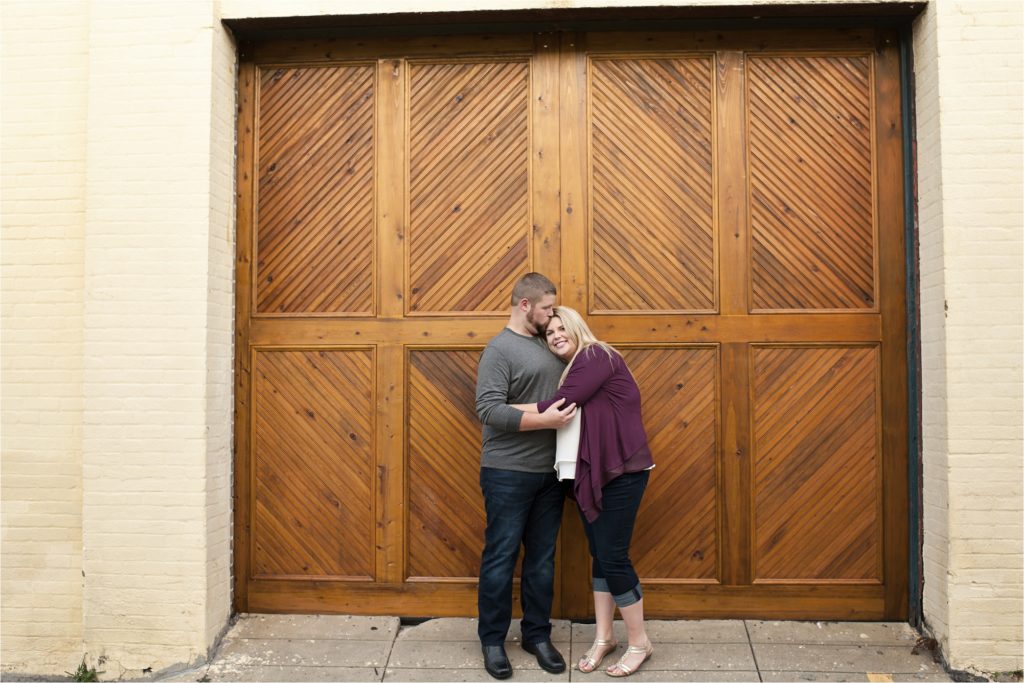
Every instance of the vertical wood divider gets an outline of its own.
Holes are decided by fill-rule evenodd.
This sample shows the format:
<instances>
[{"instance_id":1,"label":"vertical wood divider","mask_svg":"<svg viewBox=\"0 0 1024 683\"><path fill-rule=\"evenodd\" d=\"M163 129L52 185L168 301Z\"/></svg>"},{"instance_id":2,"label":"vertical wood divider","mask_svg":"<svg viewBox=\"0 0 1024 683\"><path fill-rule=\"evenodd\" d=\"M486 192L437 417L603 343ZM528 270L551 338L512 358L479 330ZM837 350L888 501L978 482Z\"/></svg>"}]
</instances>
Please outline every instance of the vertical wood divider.
<instances>
[{"instance_id":1,"label":"vertical wood divider","mask_svg":"<svg viewBox=\"0 0 1024 683\"><path fill-rule=\"evenodd\" d=\"M880 301L882 335L880 389L882 397L882 466L880 486L883 503L883 558L887 558L883 566L886 619L905 619L908 612L908 586L906 580L909 562L908 457L916 457L909 453L907 325L903 175L904 161L898 40L895 31L880 31L874 56L873 80L875 105L875 185L877 194L876 233L879 252L878 296Z\"/></svg>"},{"instance_id":2,"label":"vertical wood divider","mask_svg":"<svg viewBox=\"0 0 1024 683\"><path fill-rule=\"evenodd\" d=\"M715 221L717 237L719 293L719 311L722 316L747 316L750 310L749 273L750 250L749 243L749 213L747 203L746 133L745 106L744 53L737 51L721 51L715 55L715 111L716 115L715 146Z\"/></svg>"},{"instance_id":3,"label":"vertical wood divider","mask_svg":"<svg viewBox=\"0 0 1024 683\"><path fill-rule=\"evenodd\" d=\"M557 282L560 274L560 258L559 143L559 35L555 33L537 33L535 37L535 49L531 69L531 182L532 258L534 269Z\"/></svg>"},{"instance_id":4,"label":"vertical wood divider","mask_svg":"<svg viewBox=\"0 0 1024 683\"><path fill-rule=\"evenodd\" d=\"M586 263L589 246L587 238L586 222L588 214L586 172L589 155L588 135L586 54L584 33L562 33L558 69L558 77L562 94L559 136L561 144L560 186L561 264L559 302L587 315ZM593 618L593 611L590 584L590 558L586 539L574 501L567 500L563 517L560 558L561 575L561 616L565 618Z\"/></svg>"},{"instance_id":5,"label":"vertical wood divider","mask_svg":"<svg viewBox=\"0 0 1024 683\"><path fill-rule=\"evenodd\" d=\"M559 303L562 298L561 256L560 147L560 35L553 31L534 34L534 52L531 67L531 141L530 145L531 163L531 236L533 269L554 280L559 288ZM556 574L554 590L554 613L561 614L560 607L563 603L561 577L567 576L564 560L556 564ZM564 526L559 542L561 550L565 543L566 534Z\"/></svg>"},{"instance_id":6,"label":"vertical wood divider","mask_svg":"<svg viewBox=\"0 0 1024 683\"><path fill-rule=\"evenodd\" d=\"M559 137L561 142L560 189L560 218L562 245L562 263L559 302L576 309L585 316L590 312L587 291L589 244L587 222L589 213L587 172L589 156L589 118L587 108L587 57L585 47L585 35L581 33L563 33L559 69L560 90L562 95Z\"/></svg>"},{"instance_id":7,"label":"vertical wood divider","mask_svg":"<svg viewBox=\"0 0 1024 683\"><path fill-rule=\"evenodd\" d=\"M389 58L377 61L376 88L375 164L376 170L376 214L378 242L376 272L379 279L378 316L384 318L401 318L405 312L404 293L405 274L407 267L405 251L407 190L406 129L407 114L406 89L407 68L403 59Z\"/></svg>"},{"instance_id":8,"label":"vertical wood divider","mask_svg":"<svg viewBox=\"0 0 1024 683\"><path fill-rule=\"evenodd\" d=\"M750 254L749 247L749 213L746 200L747 194L744 53L740 51L720 51L715 55L716 169L715 206L719 291L719 313L724 316L748 316L750 303L748 279ZM746 343L725 343L720 346L719 367L721 448L718 473L722 498L719 502L720 559L719 578L727 585L747 585L752 581L751 525L751 421L746 418L750 408L750 346Z\"/></svg>"},{"instance_id":9,"label":"vertical wood divider","mask_svg":"<svg viewBox=\"0 0 1024 683\"><path fill-rule=\"evenodd\" d=\"M378 317L385 319L402 319L405 309L404 290L407 265L405 242L407 235L407 155L406 148L407 114L406 91L407 67L404 59L388 58L377 61L376 96L376 213L378 241L376 271L379 280ZM405 347L398 341L379 341L376 348L376 447L377 459L375 467L376 559L376 581L401 584L405 577L405 537L406 519L405 472L406 414L405 407Z\"/></svg>"},{"instance_id":10,"label":"vertical wood divider","mask_svg":"<svg viewBox=\"0 0 1024 683\"><path fill-rule=\"evenodd\" d=\"M752 446L752 419L748 419L752 408L748 380L751 376L751 346L746 343L726 343L721 345L719 364L721 375L721 451L719 469L722 497L719 502L721 563L719 569L720 582L727 585L748 585L753 581Z\"/></svg>"},{"instance_id":11,"label":"vertical wood divider","mask_svg":"<svg viewBox=\"0 0 1024 683\"><path fill-rule=\"evenodd\" d=\"M235 318L234 352L235 356L234 470L233 513L234 535L234 610L242 612L249 610L248 585L250 573L252 472L250 427L251 423L251 391L250 322L252 302L252 250L255 214L255 165L256 105L258 68L250 61L242 61L239 67L239 111L237 125L236 209Z\"/></svg>"},{"instance_id":12,"label":"vertical wood divider","mask_svg":"<svg viewBox=\"0 0 1024 683\"><path fill-rule=\"evenodd\" d=\"M376 563L377 581L389 583L403 583L405 576L406 531L405 452L407 420L405 407L407 351L401 344L377 345L375 356L377 384L376 391L376 419L377 459L375 471L376 542Z\"/></svg>"}]
</instances>

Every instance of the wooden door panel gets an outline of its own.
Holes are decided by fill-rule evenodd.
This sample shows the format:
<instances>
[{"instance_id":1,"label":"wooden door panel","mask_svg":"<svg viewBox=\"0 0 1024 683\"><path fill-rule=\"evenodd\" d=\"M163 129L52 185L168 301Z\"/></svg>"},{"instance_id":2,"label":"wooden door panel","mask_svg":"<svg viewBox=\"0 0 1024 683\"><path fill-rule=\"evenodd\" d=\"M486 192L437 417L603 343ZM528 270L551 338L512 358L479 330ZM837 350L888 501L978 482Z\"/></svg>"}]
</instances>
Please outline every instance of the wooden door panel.
<instances>
[{"instance_id":1,"label":"wooden door panel","mask_svg":"<svg viewBox=\"0 0 1024 683\"><path fill-rule=\"evenodd\" d=\"M513 283L530 269L530 70L528 60L515 61L412 63L409 78L409 270L408 313L505 312Z\"/></svg>"},{"instance_id":2,"label":"wooden door panel","mask_svg":"<svg viewBox=\"0 0 1024 683\"><path fill-rule=\"evenodd\" d=\"M256 116L258 131L258 179L256 225L256 312L280 314L311 313L352 315L371 314L374 308L374 66L364 64L301 68L268 68L261 70Z\"/></svg>"},{"instance_id":3,"label":"wooden door panel","mask_svg":"<svg viewBox=\"0 0 1024 683\"><path fill-rule=\"evenodd\" d=\"M867 55L831 56L752 56L747 73L748 120L753 309L815 309L862 310L875 308L875 264L871 64Z\"/></svg>"},{"instance_id":4,"label":"wooden door panel","mask_svg":"<svg viewBox=\"0 0 1024 683\"><path fill-rule=\"evenodd\" d=\"M881 508L878 407L878 355L875 347L755 347L753 354L754 565L755 581L824 580L881 582L880 512Z\"/></svg>"},{"instance_id":5,"label":"wooden door panel","mask_svg":"<svg viewBox=\"0 0 1024 683\"><path fill-rule=\"evenodd\" d=\"M253 574L260 578L312 577L338 579L372 580L374 574L372 489L373 435L373 352L368 349L306 351L257 351L254 366L254 423L255 505L253 524Z\"/></svg>"},{"instance_id":6,"label":"wooden door panel","mask_svg":"<svg viewBox=\"0 0 1024 683\"><path fill-rule=\"evenodd\" d=\"M236 432L236 609L473 616L485 518L478 481L481 432L473 402L479 350L504 325L513 281L531 269L555 279L561 302L582 310L599 336L621 348L641 388L645 421L656 463L631 548L645 591L645 611L656 617L899 618L906 614L906 374L898 54L892 34L874 30L553 34L273 43L247 48L240 70ZM591 610L586 542L573 509L560 537L555 615L582 618Z\"/></svg>"},{"instance_id":7,"label":"wooden door panel","mask_svg":"<svg viewBox=\"0 0 1024 683\"><path fill-rule=\"evenodd\" d=\"M475 410L475 377L481 349L467 350L412 350L409 355L408 419L408 499L409 521L407 529L408 577L458 579L474 582L478 576L485 524L482 496L479 485L481 433Z\"/></svg>"},{"instance_id":8,"label":"wooden door panel","mask_svg":"<svg viewBox=\"0 0 1024 683\"><path fill-rule=\"evenodd\" d=\"M590 60L591 220L592 239L590 309L595 312L632 311L710 311L716 308L712 196L713 60L708 56L679 58L594 58Z\"/></svg>"},{"instance_id":9,"label":"wooden door panel","mask_svg":"<svg viewBox=\"0 0 1024 683\"><path fill-rule=\"evenodd\" d=\"M631 552L640 579L717 582L718 541L717 534L717 413L717 350L713 347L653 348L623 347L623 355L641 390L644 421L655 463L637 522Z\"/></svg>"}]
</instances>

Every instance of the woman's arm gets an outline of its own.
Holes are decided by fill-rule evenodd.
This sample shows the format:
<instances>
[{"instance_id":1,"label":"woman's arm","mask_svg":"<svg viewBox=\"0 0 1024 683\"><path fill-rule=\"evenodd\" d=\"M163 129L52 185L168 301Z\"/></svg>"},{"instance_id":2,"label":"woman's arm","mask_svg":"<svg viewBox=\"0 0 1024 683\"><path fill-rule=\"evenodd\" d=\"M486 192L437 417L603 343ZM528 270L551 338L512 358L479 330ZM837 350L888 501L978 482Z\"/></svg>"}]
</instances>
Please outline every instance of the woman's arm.
<instances>
[{"instance_id":1,"label":"woman's arm","mask_svg":"<svg viewBox=\"0 0 1024 683\"><path fill-rule=\"evenodd\" d=\"M564 404L563 398L550 403L550 405L544 412L538 412L535 404L526 404L526 407L534 406L534 411L521 411L520 431L527 431L545 429L558 429L568 424L576 413L576 408L574 404Z\"/></svg>"},{"instance_id":2,"label":"woman's arm","mask_svg":"<svg viewBox=\"0 0 1024 683\"><path fill-rule=\"evenodd\" d=\"M529 404L510 404L511 407L519 410L525 413L539 413L537 407L537 403L533 403Z\"/></svg>"},{"instance_id":3,"label":"woman's arm","mask_svg":"<svg viewBox=\"0 0 1024 683\"><path fill-rule=\"evenodd\" d=\"M551 400L537 402L537 411L544 412L556 399L565 399L567 405L572 404L583 407L586 403L614 373L614 358L610 358L602 348L595 346L591 346L578 354L562 385Z\"/></svg>"}]
</instances>

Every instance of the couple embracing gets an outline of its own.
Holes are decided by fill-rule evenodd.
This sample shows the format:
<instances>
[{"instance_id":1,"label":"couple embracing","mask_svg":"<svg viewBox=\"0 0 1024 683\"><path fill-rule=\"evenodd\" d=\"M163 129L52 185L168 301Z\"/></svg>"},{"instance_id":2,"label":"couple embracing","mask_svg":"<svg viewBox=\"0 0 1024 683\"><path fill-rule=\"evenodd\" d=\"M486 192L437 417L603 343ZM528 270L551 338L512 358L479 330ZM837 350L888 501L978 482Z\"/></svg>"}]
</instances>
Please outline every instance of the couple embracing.
<instances>
[{"instance_id":1,"label":"couple embracing","mask_svg":"<svg viewBox=\"0 0 1024 683\"><path fill-rule=\"evenodd\" d=\"M513 286L509 324L485 348L479 364L475 405L484 430L480 480L487 517L478 595L479 631L486 671L495 678L508 678L513 673L503 645L511 622L513 575L521 545L524 551L521 582L521 646L550 674L565 671L565 661L550 641L555 545L561 520L564 492L569 483L583 522L590 548L596 625L595 641L576 665L581 672L590 673L618 648L611 628L617 607L626 625L628 644L618 661L604 670L616 678L632 674L654 652L644 628L642 591L628 553L637 511L653 464L641 418L639 388L621 356L612 346L598 340L576 310L555 306L556 287L540 273L529 273ZM556 468L555 430L569 426L574 418L580 420L578 450Z\"/></svg>"}]
</instances>

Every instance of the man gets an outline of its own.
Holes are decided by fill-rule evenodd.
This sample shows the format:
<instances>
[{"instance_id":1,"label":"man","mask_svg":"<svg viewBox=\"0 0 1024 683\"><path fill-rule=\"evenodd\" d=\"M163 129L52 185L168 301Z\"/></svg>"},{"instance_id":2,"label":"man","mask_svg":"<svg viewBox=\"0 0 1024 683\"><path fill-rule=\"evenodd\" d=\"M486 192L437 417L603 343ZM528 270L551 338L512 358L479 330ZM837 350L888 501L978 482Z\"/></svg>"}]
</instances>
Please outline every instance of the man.
<instances>
[{"instance_id":1,"label":"man","mask_svg":"<svg viewBox=\"0 0 1024 683\"><path fill-rule=\"evenodd\" d=\"M554 394L565 364L547 350L542 333L555 305L555 284L539 273L528 273L513 288L511 313L507 327L487 344L479 364L476 393L476 409L484 428L480 479L487 521L478 592L479 633L487 672L497 679L507 678L513 674L503 645L511 622L513 575L521 544L524 549L521 581L522 649L535 655L541 667L552 674L565 671L565 661L550 641L550 617L553 598L555 544L561 520L564 494L554 468L555 430L571 421L576 406L561 406L561 400L542 414L525 413L510 406L546 400Z\"/></svg>"}]
</instances>

